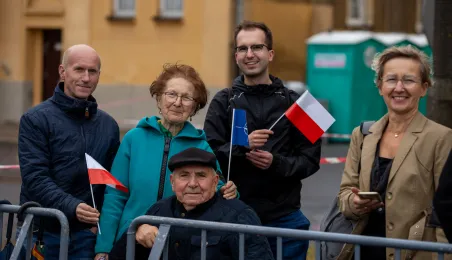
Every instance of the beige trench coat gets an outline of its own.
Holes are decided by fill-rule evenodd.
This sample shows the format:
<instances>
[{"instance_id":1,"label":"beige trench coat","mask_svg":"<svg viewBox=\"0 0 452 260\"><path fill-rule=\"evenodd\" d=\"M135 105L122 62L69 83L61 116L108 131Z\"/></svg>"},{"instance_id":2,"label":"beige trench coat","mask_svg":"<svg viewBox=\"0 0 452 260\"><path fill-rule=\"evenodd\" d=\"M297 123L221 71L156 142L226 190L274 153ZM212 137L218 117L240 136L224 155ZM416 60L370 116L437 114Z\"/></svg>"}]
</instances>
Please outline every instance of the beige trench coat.
<instances>
[{"instance_id":1,"label":"beige trench coat","mask_svg":"<svg viewBox=\"0 0 452 260\"><path fill-rule=\"evenodd\" d=\"M452 146L452 130L430 120L418 113L407 128L392 164L386 192L385 204L386 224L386 237L415 240L447 242L442 229L426 227L426 216L431 210L432 202L441 172ZM365 137L361 153L360 148L362 137L359 127L354 128L340 187L339 202L341 211L345 216L360 220L352 233L361 234L367 222L367 215L358 216L352 202L354 194L350 191L352 187L356 187L363 191L369 191L371 170L375 155L377 145L382 136L384 129L388 122L388 115L385 115L370 128L370 134ZM427 252L419 252L402 250L402 259L435 259L434 254ZM353 245L346 245L342 251L338 259L351 259L353 252ZM387 259L394 259L394 249L386 249ZM361 154L361 174L357 174ZM449 254L445 259L452 259Z\"/></svg>"}]
</instances>

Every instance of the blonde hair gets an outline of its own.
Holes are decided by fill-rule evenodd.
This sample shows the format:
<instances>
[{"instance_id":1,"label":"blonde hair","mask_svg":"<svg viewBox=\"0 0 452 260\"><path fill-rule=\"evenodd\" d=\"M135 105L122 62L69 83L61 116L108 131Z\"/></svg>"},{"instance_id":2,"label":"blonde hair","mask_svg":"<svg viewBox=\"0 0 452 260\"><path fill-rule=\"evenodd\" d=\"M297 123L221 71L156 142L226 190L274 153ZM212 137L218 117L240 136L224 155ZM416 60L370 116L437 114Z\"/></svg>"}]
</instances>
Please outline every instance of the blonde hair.
<instances>
[{"instance_id":1,"label":"blonde hair","mask_svg":"<svg viewBox=\"0 0 452 260\"><path fill-rule=\"evenodd\" d=\"M433 72L432 70L430 58L423 52L416 48L410 45L406 46L396 46L390 47L386 49L381 53L377 54L373 60L372 64L372 68L375 72L375 77L374 82L377 86L380 86L383 74L384 66L387 62L395 58L406 58L414 60L420 63L420 72L421 76L422 84L426 83L428 84L427 88L430 88L433 84L432 76Z\"/></svg>"}]
</instances>

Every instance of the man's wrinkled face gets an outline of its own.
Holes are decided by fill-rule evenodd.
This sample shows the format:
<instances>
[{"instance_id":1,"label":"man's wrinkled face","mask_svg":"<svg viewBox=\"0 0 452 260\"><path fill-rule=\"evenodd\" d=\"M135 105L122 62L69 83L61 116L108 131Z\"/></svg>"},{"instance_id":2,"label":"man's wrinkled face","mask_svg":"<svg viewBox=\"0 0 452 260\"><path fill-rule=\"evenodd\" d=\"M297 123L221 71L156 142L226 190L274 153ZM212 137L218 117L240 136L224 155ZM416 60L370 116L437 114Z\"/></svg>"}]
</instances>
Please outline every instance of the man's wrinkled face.
<instances>
[{"instance_id":1,"label":"man's wrinkled face","mask_svg":"<svg viewBox=\"0 0 452 260\"><path fill-rule=\"evenodd\" d=\"M175 193L178 200L180 202L184 205L185 209L190 210L212 198L214 196L219 179L219 177L211 167L199 165L187 165L174 170L170 177L172 189Z\"/></svg>"}]
</instances>

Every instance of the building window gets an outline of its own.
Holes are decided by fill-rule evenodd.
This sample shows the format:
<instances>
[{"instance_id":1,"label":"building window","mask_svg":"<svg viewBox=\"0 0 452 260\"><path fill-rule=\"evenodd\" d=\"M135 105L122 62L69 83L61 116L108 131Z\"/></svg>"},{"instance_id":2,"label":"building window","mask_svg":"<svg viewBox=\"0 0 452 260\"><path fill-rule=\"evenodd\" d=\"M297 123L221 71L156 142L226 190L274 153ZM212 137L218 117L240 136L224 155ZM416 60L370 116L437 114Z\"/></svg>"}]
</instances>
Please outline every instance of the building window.
<instances>
[{"instance_id":1,"label":"building window","mask_svg":"<svg viewBox=\"0 0 452 260\"><path fill-rule=\"evenodd\" d=\"M367 9L367 4L368 0L347 0L347 11L346 22L347 26L352 27L357 27L366 26L367 24L367 15L366 17Z\"/></svg>"},{"instance_id":2,"label":"building window","mask_svg":"<svg viewBox=\"0 0 452 260\"><path fill-rule=\"evenodd\" d=\"M183 17L183 0L160 0L160 11L159 15L161 18L178 19Z\"/></svg>"},{"instance_id":3,"label":"building window","mask_svg":"<svg viewBox=\"0 0 452 260\"><path fill-rule=\"evenodd\" d=\"M114 0L114 15L115 17L126 18L134 18L136 14L135 1L136 0Z\"/></svg>"}]
</instances>

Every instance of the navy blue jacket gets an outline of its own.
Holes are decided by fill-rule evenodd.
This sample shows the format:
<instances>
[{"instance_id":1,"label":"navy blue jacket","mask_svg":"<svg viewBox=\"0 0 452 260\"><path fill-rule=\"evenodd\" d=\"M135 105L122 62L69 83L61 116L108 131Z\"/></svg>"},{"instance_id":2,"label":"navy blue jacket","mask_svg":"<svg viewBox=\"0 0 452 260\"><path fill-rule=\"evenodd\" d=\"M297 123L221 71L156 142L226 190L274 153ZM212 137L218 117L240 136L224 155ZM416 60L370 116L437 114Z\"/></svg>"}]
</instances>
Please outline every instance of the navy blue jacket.
<instances>
[{"instance_id":1,"label":"navy blue jacket","mask_svg":"<svg viewBox=\"0 0 452 260\"><path fill-rule=\"evenodd\" d=\"M76 207L83 202L93 206L90 190L90 186L86 163L85 152L90 155L109 171L120 142L119 129L118 125L112 117L97 108L96 100L91 96L86 100L80 100L69 97L64 94L64 83L60 83L55 89L54 96L29 110L21 117L19 129L19 158L22 180L20 199L21 204L30 201L36 201L46 208L53 208L62 211L68 219L71 232L91 227L92 225L79 222L76 217ZM93 185L93 191L97 208L101 210L105 185ZM46 231L59 232L59 225L56 219L45 218L44 225Z\"/></svg>"},{"instance_id":2,"label":"navy blue jacket","mask_svg":"<svg viewBox=\"0 0 452 260\"><path fill-rule=\"evenodd\" d=\"M175 196L166 198L157 202L148 210L147 215L198 220L240 224L261 226L261 224L257 215L250 207L238 199L226 200L217 193L213 198L206 202L187 212L181 203L177 201ZM170 228L168 258L171 260L193 260L201 259L201 233L200 229L174 226ZM208 230L206 240L207 240L206 255L206 260L216 260L239 259L239 234L233 232L214 230ZM251 260L255 259L264 260L269 260L274 259L268 242L265 236L245 234L245 259ZM124 234L114 246L109 255L109 260L124 260L126 255L127 234ZM136 244L135 259L147 259L150 253L150 249L145 248L139 244Z\"/></svg>"}]
</instances>

